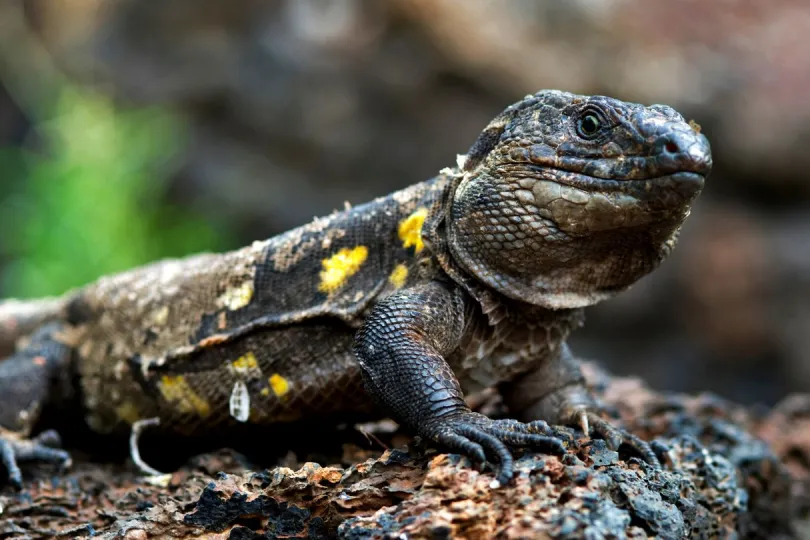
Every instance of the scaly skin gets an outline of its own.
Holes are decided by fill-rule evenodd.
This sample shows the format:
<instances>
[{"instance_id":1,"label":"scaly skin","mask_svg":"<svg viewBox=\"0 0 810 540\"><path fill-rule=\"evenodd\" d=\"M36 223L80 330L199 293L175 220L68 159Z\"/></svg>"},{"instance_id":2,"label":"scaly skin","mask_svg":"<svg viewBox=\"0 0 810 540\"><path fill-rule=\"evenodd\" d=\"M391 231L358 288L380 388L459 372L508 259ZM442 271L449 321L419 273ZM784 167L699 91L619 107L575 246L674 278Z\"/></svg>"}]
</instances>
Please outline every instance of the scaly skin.
<instances>
[{"instance_id":1,"label":"scaly skin","mask_svg":"<svg viewBox=\"0 0 810 540\"><path fill-rule=\"evenodd\" d=\"M157 418L158 429L190 436L214 432L226 437L238 426L255 428L305 418L336 418L376 411L379 403L401 424L446 449L499 464L498 482L508 482L512 475L512 446L526 446L562 454L566 449L549 424L573 424L602 437L613 447L626 443L651 464L659 464L649 444L603 420L584 384L579 365L565 343L569 332L583 323L582 309L618 293L655 268L672 251L678 231L712 166L708 141L669 106L648 106L545 90L512 105L490 123L456 167L443 170L436 178L231 253L162 262L102 280L57 300L32 306L0 304L0 325L21 345L0 367L0 454L14 484L21 485L18 459L67 460L66 453L48 447L54 438L26 439L42 409L82 397L88 426L101 433L130 428L136 423ZM494 420L469 410L463 394L496 385L516 419Z\"/></svg>"}]
</instances>

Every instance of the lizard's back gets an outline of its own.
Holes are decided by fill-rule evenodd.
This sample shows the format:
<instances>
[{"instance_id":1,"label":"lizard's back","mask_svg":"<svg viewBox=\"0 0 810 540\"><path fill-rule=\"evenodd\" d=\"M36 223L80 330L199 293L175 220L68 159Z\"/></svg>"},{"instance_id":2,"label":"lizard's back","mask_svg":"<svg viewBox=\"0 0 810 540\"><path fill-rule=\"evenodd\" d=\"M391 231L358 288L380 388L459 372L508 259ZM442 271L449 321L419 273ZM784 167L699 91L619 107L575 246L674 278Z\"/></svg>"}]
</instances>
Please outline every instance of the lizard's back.
<instances>
[{"instance_id":1,"label":"lizard's back","mask_svg":"<svg viewBox=\"0 0 810 540\"><path fill-rule=\"evenodd\" d=\"M107 431L153 416L160 416L163 427L189 433L204 425L206 430L239 422L264 423L292 420L308 415L369 408L360 372L351 352L352 338L365 313L374 302L418 278L416 270L423 247L421 228L428 213L440 204L447 181L442 176L369 203L339 212L278 236L226 254L202 254L185 259L164 261L100 280L78 292L69 305L69 343L74 346L88 422L97 431Z\"/></svg>"}]
</instances>

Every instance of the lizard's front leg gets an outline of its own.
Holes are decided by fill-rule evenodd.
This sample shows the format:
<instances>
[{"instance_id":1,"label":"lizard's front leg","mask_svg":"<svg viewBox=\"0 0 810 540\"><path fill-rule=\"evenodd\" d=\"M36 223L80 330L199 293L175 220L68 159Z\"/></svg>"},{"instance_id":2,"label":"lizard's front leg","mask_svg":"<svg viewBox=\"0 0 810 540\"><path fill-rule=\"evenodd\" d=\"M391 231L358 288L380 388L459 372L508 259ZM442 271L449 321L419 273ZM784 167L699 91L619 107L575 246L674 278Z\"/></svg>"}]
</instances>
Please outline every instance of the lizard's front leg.
<instances>
[{"instance_id":1,"label":"lizard's front leg","mask_svg":"<svg viewBox=\"0 0 810 540\"><path fill-rule=\"evenodd\" d=\"M581 426L588 436L592 432L605 439L609 447L615 449L623 443L633 448L645 461L659 468L660 463L649 444L633 434L614 426L599 414L597 404L585 385L579 362L571 353L567 344L563 343L559 349L559 356L552 361L545 362L536 369L509 383L502 385L501 392L508 409L524 420L542 418L552 423Z\"/></svg>"},{"instance_id":2,"label":"lizard's front leg","mask_svg":"<svg viewBox=\"0 0 810 540\"><path fill-rule=\"evenodd\" d=\"M561 441L553 436L545 421L522 423L515 420L495 420L471 411L465 402L459 383L444 358L458 347L465 327L465 295L453 285L435 281L398 292L383 300L375 307L359 332L355 344L355 353L362 368L368 392L391 411L395 419L421 436L479 462L489 459L500 464L497 480L503 484L513 476L513 458L507 446L530 446L548 449L556 453L564 453L565 449Z\"/></svg>"}]
</instances>

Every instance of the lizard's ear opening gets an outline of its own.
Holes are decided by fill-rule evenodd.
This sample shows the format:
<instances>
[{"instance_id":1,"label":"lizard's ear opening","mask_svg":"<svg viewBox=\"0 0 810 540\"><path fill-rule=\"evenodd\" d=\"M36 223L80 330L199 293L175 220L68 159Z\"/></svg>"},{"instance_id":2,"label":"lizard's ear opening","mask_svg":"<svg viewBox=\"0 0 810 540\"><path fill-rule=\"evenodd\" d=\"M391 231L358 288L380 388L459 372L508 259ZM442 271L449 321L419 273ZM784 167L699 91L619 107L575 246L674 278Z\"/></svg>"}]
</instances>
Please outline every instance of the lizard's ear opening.
<instances>
[{"instance_id":1,"label":"lizard's ear opening","mask_svg":"<svg viewBox=\"0 0 810 540\"><path fill-rule=\"evenodd\" d=\"M466 158L463 164L462 171L467 172L474 170L495 147L507 124L508 119L503 119L500 123L501 117L498 117L485 128L468 151Z\"/></svg>"}]
</instances>

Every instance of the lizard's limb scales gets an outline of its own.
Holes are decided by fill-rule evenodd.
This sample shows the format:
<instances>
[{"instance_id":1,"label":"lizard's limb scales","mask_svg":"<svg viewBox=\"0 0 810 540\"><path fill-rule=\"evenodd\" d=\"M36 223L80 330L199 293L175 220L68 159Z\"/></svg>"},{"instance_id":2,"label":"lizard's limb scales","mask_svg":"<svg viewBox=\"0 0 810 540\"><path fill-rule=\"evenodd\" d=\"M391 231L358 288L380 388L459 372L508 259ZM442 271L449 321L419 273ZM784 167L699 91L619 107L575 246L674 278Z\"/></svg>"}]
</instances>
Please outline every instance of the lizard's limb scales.
<instances>
[{"instance_id":1,"label":"lizard's limb scales","mask_svg":"<svg viewBox=\"0 0 810 540\"><path fill-rule=\"evenodd\" d=\"M513 476L513 459L509 446L525 446L545 449L557 454L566 452L564 445L554 436L546 422L521 423L516 420L494 420L471 411L465 402L459 383L443 356L456 347L464 328L464 299L454 289L440 282L431 282L390 296L377 305L358 334L354 350L362 368L368 392L392 411L394 417L420 435L444 447L467 456L477 462L488 460L499 465L498 483L505 484Z\"/></svg>"}]
</instances>

